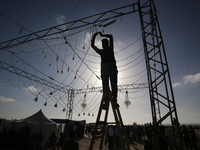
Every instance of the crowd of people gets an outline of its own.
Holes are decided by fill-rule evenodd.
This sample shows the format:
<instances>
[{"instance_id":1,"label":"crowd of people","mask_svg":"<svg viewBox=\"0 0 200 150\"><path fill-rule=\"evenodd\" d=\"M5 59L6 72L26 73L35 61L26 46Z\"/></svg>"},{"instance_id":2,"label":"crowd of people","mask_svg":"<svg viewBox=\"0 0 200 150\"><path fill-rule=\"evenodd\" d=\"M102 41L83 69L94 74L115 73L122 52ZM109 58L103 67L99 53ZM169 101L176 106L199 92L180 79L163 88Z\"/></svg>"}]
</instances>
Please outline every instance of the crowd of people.
<instances>
[{"instance_id":1,"label":"crowd of people","mask_svg":"<svg viewBox=\"0 0 200 150\"><path fill-rule=\"evenodd\" d=\"M57 150L79 150L79 145L76 139L77 134L79 130L76 124L75 124L68 128L68 130L64 133L60 133L59 137L53 131L49 137L48 142L43 145L42 143L44 139L41 131L39 134L31 133L31 129L28 125L24 126L21 130L17 131L13 128L7 130L5 127L0 133L0 149L4 150L8 149L12 150L13 149L18 150L16 149L25 150L38 150L42 149ZM125 126L126 135L130 145L134 147L136 146L136 142L144 145L144 150L153 150L155 146L155 142L153 130L153 126L150 122L141 126L139 125ZM182 140L183 147L187 150L198 150L198 143L197 145L198 138L192 126L188 126L182 125L180 133ZM110 150L116 147L120 147L120 139L118 130L116 125L108 125L105 138L105 144ZM162 150L167 150L171 148L166 141L161 138L159 140L159 144L162 148ZM85 134L92 134L92 130L93 126L85 126ZM159 126L159 132L165 136L165 126Z\"/></svg>"},{"instance_id":2,"label":"crowd of people","mask_svg":"<svg viewBox=\"0 0 200 150\"><path fill-rule=\"evenodd\" d=\"M187 150L191 150L195 149L193 150L198 150L197 144L198 138L196 135L196 134L192 126L190 125L188 129L184 124L182 127L181 134L181 136L183 139L184 144Z\"/></svg>"},{"instance_id":3,"label":"crowd of people","mask_svg":"<svg viewBox=\"0 0 200 150\"><path fill-rule=\"evenodd\" d=\"M48 139L48 142L43 144L42 144L44 140L44 136L43 136L42 132L36 133L31 132L31 128L30 128L27 123L21 130L17 131L13 128L8 129L4 127L2 131L0 133L0 149L3 150L40 150L44 149L53 150L79 150L79 146L78 142L75 141L75 138L77 134L78 129L74 130L73 127L70 127L66 133L60 133L59 137L54 133L56 132L52 132Z\"/></svg>"},{"instance_id":4,"label":"crowd of people","mask_svg":"<svg viewBox=\"0 0 200 150\"><path fill-rule=\"evenodd\" d=\"M159 126L159 131L161 135L162 133L162 137L159 136L158 139L158 145L156 145L155 140L155 136L153 128L153 125L150 123L148 123L143 125L139 125L133 126L135 125L129 126L125 126L125 129L126 135L130 145L132 145L134 148L136 145L136 143L140 143L144 145L144 150L152 150L159 145L159 146L162 150L166 150L173 149L171 145L166 141L166 139L170 139L169 133L166 133L166 130L167 126ZM183 125L181 130L180 130L182 145L186 150L197 150L198 148L198 143L197 145L198 138L192 126L191 125L187 127L184 125ZM120 147L120 141L119 134L117 128L117 126L111 125L110 124L107 128L107 131L105 140L105 144L109 149L113 149L116 147ZM170 126L167 131L170 132L171 132Z\"/></svg>"}]
</instances>

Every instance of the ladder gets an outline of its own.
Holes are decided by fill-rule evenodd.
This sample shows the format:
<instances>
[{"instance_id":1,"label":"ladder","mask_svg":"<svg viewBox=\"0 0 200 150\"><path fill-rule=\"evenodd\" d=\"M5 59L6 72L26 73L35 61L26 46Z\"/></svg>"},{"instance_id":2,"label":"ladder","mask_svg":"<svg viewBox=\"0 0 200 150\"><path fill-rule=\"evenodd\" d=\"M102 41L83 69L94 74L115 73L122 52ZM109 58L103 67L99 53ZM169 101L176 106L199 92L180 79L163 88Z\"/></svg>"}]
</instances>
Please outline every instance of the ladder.
<instances>
[{"instance_id":1,"label":"ladder","mask_svg":"<svg viewBox=\"0 0 200 150\"><path fill-rule=\"evenodd\" d=\"M100 106L97 117L96 122L93 133L92 132L92 137L89 150L93 150L94 143L100 138L101 141L100 142L99 150L102 150L103 143L106 131L107 123L108 114L109 110L109 106L110 102L112 107L113 113L117 127L118 133L119 133L120 141L120 146L122 150L130 150L129 143L126 134L122 119L119 108L115 108L114 102L113 102L110 90L108 89L105 93L104 91L102 98ZM102 129L101 135L95 135L97 134L97 130L100 125L103 126ZM101 115L103 110L105 110L105 114L104 119L103 121L99 120L101 119ZM105 106L104 103L107 99L108 104L107 107L103 107Z\"/></svg>"}]
</instances>

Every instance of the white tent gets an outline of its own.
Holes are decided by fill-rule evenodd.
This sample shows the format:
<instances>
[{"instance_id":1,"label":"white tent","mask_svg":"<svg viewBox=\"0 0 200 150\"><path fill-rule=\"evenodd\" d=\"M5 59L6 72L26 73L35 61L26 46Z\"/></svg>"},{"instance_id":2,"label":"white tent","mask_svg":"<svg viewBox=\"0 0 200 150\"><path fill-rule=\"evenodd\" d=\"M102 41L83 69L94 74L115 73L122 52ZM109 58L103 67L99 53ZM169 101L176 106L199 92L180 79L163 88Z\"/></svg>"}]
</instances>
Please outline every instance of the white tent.
<instances>
[{"instance_id":1,"label":"white tent","mask_svg":"<svg viewBox=\"0 0 200 150\"><path fill-rule=\"evenodd\" d=\"M44 123L55 124L57 123L49 119L43 114L42 110L39 111L31 116L28 117L22 120L21 122L34 123L39 124L40 123Z\"/></svg>"},{"instance_id":2,"label":"white tent","mask_svg":"<svg viewBox=\"0 0 200 150\"><path fill-rule=\"evenodd\" d=\"M49 138L52 133L52 132L56 132L55 133L59 139L59 137L61 132L63 132L64 128L64 125L63 124L59 124L53 121L46 117L42 111L43 110L39 110L38 112L22 120L21 122L28 123L31 128L32 132L33 133L37 133L42 132L44 140L43 143L43 145L47 143L49 140Z\"/></svg>"},{"instance_id":3,"label":"white tent","mask_svg":"<svg viewBox=\"0 0 200 150\"><path fill-rule=\"evenodd\" d=\"M11 129L12 128L16 130L17 131L21 130L26 125L28 125L31 129L31 135L35 134L35 133L37 134L41 132L42 132L44 140L43 141L43 147L48 141L49 143L49 138L52 133L52 132L56 132L55 133L59 139L60 133L64 131L64 124L59 124L53 121L46 117L42 111L43 110L39 110L38 112L20 121L3 121L1 124L1 131L5 126L7 129Z\"/></svg>"}]
</instances>

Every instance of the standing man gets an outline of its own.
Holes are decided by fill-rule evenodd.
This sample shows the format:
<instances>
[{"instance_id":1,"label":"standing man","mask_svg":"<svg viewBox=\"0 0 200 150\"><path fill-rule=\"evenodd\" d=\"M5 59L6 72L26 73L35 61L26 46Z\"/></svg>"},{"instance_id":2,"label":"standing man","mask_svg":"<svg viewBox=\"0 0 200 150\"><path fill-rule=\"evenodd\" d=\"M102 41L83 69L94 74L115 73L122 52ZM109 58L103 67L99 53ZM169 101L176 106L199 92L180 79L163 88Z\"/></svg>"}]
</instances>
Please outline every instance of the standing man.
<instances>
[{"instance_id":1,"label":"standing man","mask_svg":"<svg viewBox=\"0 0 200 150\"><path fill-rule=\"evenodd\" d=\"M104 94L109 88L109 80L110 80L112 92L112 97L114 104L115 108L119 108L119 104L117 102L117 94L118 90L117 83L117 76L118 72L114 55L114 51L113 36L110 34L102 34L100 31L99 34L102 37L107 37L103 39L102 40L102 48L104 49L100 49L95 46L95 39L98 34L98 32L95 32L93 36L91 42L91 47L100 55L101 59L101 74L103 89ZM108 104L108 101L105 101L105 105L107 108Z\"/></svg>"}]
</instances>

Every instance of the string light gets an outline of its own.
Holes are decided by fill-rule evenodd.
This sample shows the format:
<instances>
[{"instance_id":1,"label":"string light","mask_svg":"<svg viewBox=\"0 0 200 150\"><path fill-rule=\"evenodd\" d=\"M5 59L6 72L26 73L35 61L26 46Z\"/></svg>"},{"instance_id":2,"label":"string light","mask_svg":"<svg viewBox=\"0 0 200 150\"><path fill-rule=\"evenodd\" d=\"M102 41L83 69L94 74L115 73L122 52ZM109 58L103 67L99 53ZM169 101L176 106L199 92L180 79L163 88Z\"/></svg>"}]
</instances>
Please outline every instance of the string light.
<instances>
[{"instance_id":1,"label":"string light","mask_svg":"<svg viewBox=\"0 0 200 150\"><path fill-rule=\"evenodd\" d=\"M23 29L24 28L20 29L19 34L21 35L23 33Z\"/></svg>"},{"instance_id":2,"label":"string light","mask_svg":"<svg viewBox=\"0 0 200 150\"><path fill-rule=\"evenodd\" d=\"M47 100L44 104L45 107L47 104Z\"/></svg>"},{"instance_id":3,"label":"string light","mask_svg":"<svg viewBox=\"0 0 200 150\"><path fill-rule=\"evenodd\" d=\"M36 96L37 97L33 100L36 102L38 101L38 97Z\"/></svg>"}]
</instances>

